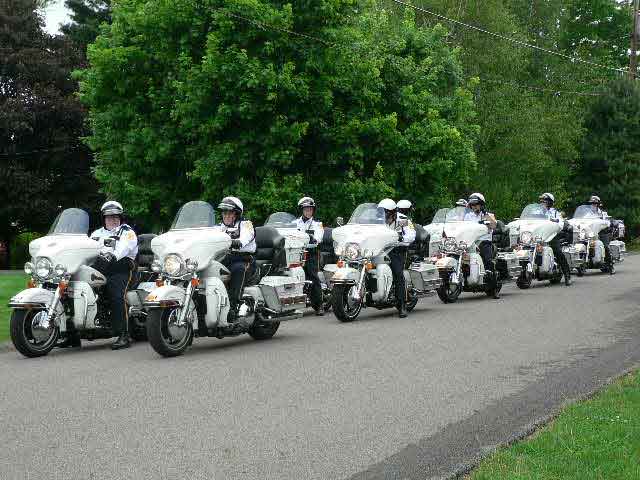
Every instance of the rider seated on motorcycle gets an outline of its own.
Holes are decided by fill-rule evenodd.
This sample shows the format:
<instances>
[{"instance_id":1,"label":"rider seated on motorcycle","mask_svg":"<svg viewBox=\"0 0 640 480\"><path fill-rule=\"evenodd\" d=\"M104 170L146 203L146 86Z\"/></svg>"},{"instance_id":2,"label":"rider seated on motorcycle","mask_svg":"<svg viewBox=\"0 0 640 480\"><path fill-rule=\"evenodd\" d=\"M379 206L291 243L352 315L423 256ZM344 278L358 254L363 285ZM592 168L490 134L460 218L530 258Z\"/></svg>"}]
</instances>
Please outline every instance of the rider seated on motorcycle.
<instances>
[{"instance_id":1,"label":"rider seated on motorcycle","mask_svg":"<svg viewBox=\"0 0 640 480\"><path fill-rule=\"evenodd\" d=\"M479 238L478 250L483 262L484 268L490 282L497 282L497 276L493 266L493 256L492 231L496 229L497 223L494 214L486 211L486 206L485 197L480 193L473 193L468 197L467 205L470 210L464 217L464 221L471 221L479 223L483 223L488 222L487 226L489 230L487 233Z\"/></svg>"},{"instance_id":2,"label":"rider seated on motorcycle","mask_svg":"<svg viewBox=\"0 0 640 480\"><path fill-rule=\"evenodd\" d=\"M256 270L255 257L256 248L255 231L252 222L243 219L243 204L237 197L229 196L222 199L217 209L222 213L222 222L219 226L220 230L228 234L232 238L230 250L221 263L230 270L229 296L230 308L228 320L232 322L236 320L243 290L246 281L254 275Z\"/></svg>"},{"instance_id":3,"label":"rider seated on motorcycle","mask_svg":"<svg viewBox=\"0 0 640 480\"><path fill-rule=\"evenodd\" d=\"M138 248L137 236L131 227L123 222L124 209L118 201L108 201L101 206L101 213L103 220L103 227L93 232L90 237L97 241L112 239L115 244L103 248L94 266L107 277L106 290L111 305L111 322L113 335L119 338L110 346L114 350L129 347L131 343L128 331L128 317L126 301L126 293L132 280ZM75 340L79 343L79 338Z\"/></svg>"},{"instance_id":4,"label":"rider seated on motorcycle","mask_svg":"<svg viewBox=\"0 0 640 480\"><path fill-rule=\"evenodd\" d=\"M599 239L603 242L605 251L605 263L609 268L609 272L613 274L613 262L610 249L611 233L610 227L599 231ZM609 217L607 212L602 210L602 202L599 196L594 195L589 198L589 204L592 206L589 215L607 220Z\"/></svg>"},{"instance_id":5,"label":"rider seated on motorcycle","mask_svg":"<svg viewBox=\"0 0 640 480\"><path fill-rule=\"evenodd\" d=\"M313 198L309 197L303 197L298 201L298 205L301 215L295 222L297 229L306 232L311 232L311 236L310 241L307 247L309 254L304 266L305 275L307 279L311 280L311 289L310 294L312 307L315 311L316 315L320 316L324 315L322 285L318 274L320 262L319 257L320 254L318 244L322 242L324 234L323 224L314 218L317 206Z\"/></svg>"},{"instance_id":6,"label":"rider seated on motorcycle","mask_svg":"<svg viewBox=\"0 0 640 480\"><path fill-rule=\"evenodd\" d=\"M457 200L455 204L455 208L459 210L458 217L459 220L464 220L464 216L466 215L466 210L468 207L468 203L466 199L461 198ZM462 206L462 209L458 208Z\"/></svg>"},{"instance_id":7,"label":"rider seated on motorcycle","mask_svg":"<svg viewBox=\"0 0 640 480\"><path fill-rule=\"evenodd\" d=\"M415 240L416 234L413 225L405 215L397 212L397 205L392 199L386 198L379 202L378 208L384 210L385 220L387 227L397 232L398 234L399 245L390 251L389 255L390 261L390 267L392 271L395 288L395 294L400 318L404 318L407 316L406 301L407 301L404 274L404 268L407 252L407 247Z\"/></svg>"},{"instance_id":8,"label":"rider seated on motorcycle","mask_svg":"<svg viewBox=\"0 0 640 480\"><path fill-rule=\"evenodd\" d=\"M566 257L562 251L561 241L566 239L566 222L558 210L553 207L556 198L550 193L546 192L540 195L539 200L541 206L548 219L559 223L562 229L550 243L550 247L552 248L554 255L559 264L564 276L566 286L570 286L572 284L571 277L571 270Z\"/></svg>"}]
</instances>

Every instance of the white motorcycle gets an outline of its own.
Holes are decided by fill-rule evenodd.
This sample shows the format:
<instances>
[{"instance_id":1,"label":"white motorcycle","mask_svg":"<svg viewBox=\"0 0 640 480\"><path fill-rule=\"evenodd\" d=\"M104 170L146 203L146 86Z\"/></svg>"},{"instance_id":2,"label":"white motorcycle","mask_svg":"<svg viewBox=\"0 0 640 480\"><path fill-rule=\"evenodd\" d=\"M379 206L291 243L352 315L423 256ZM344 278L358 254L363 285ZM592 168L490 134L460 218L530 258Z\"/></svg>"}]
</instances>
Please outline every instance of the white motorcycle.
<instances>
[{"instance_id":1,"label":"white motorcycle","mask_svg":"<svg viewBox=\"0 0 640 480\"><path fill-rule=\"evenodd\" d=\"M48 234L29 243L29 251L32 258L25 266L25 273L31 276L30 287L11 298L9 304L12 309L10 324L11 337L14 345L19 352L28 357L46 356L55 346L63 346L71 340L112 338L110 306L103 288L106 284L106 277L91 266L103 249L113 247L114 239L106 239L106 245L88 237L89 215L84 210L72 208L61 212L55 220ZM151 282L129 291L128 301L130 309L129 328L144 322L144 312L140 298L147 295L145 288L155 287L155 283ZM59 343L60 338L68 342Z\"/></svg>"},{"instance_id":2,"label":"white motorcycle","mask_svg":"<svg viewBox=\"0 0 640 480\"><path fill-rule=\"evenodd\" d=\"M540 204L529 204L523 210L521 216L513 221L508 225L515 254L523 267L522 275L517 282L518 288L525 289L530 287L534 279L540 281L548 280L553 284L559 283L563 275L558 261L555 257L550 244L562 230L560 223L549 219ZM566 247L562 249L570 265L578 261Z\"/></svg>"},{"instance_id":3,"label":"white motorcycle","mask_svg":"<svg viewBox=\"0 0 640 480\"><path fill-rule=\"evenodd\" d=\"M311 285L311 281L305 279L304 266L309 254L318 254L319 244L309 249L309 242L313 232L309 231L305 232L298 230L295 223L296 217L290 213L284 212L277 212L270 215L264 225L268 227L275 228L285 239L285 247L287 254L287 261L290 272L298 278L305 282L305 286L304 291L307 296L307 307L311 306L309 291ZM322 285L324 308L327 312L331 307L330 299L331 297L331 291L327 282L320 261L318 275Z\"/></svg>"},{"instance_id":4,"label":"white motorcycle","mask_svg":"<svg viewBox=\"0 0 640 480\"><path fill-rule=\"evenodd\" d=\"M516 279L520 276L522 268L513 252L498 250L497 241L492 241L496 252L493 261L494 266L493 271L494 279L488 278L483 261L478 249L481 242L481 238L489 233L488 222L480 223L462 220L469 209L460 206L448 209L443 219L442 238L438 253L433 256L431 260L437 268L443 283L437 292L440 299L445 303L455 303L463 291L477 293L482 292L491 297L497 297L504 283ZM500 221L498 231L495 237L501 236L502 224Z\"/></svg>"},{"instance_id":5,"label":"white motorcycle","mask_svg":"<svg viewBox=\"0 0 640 480\"><path fill-rule=\"evenodd\" d=\"M347 322L354 321L359 315L363 307L373 307L379 309L396 308L395 288L393 288L393 275L386 255L398 245L398 233L388 228L385 222L384 211L372 203L364 203L356 208L347 224L333 229L334 249L339 261L336 265L326 265L325 276L331 285L332 291L332 304L335 315L340 321ZM408 311L414 309L419 299L435 290L440 284L437 268L425 262L414 262L404 273L408 299L406 306Z\"/></svg>"},{"instance_id":6,"label":"white motorcycle","mask_svg":"<svg viewBox=\"0 0 640 480\"><path fill-rule=\"evenodd\" d=\"M442 208L437 211L434 216L431 223L423 227L429 236L430 238L428 249L429 256L435 255L439 252L442 241L442 235L447 213L451 210L450 206L449 208Z\"/></svg>"},{"instance_id":7,"label":"white motorcycle","mask_svg":"<svg viewBox=\"0 0 640 480\"><path fill-rule=\"evenodd\" d=\"M151 269L161 274L163 285L150 292L145 301L148 312L147 333L149 341L155 351L166 357L181 355L192 342L193 337L215 337L220 338L248 333L253 338L259 340L271 338L277 331L281 321L302 317L301 309L306 306L306 297L303 291L304 279L286 273L287 264L284 238L272 227L259 227L255 229L257 249L255 256L257 273L247 280L236 320L232 322L227 321L230 305L226 284L231 276L228 269L220 263L230 250L231 237L216 226L214 208L206 202L194 201L186 204L179 210L170 230L152 240L152 249L157 258Z\"/></svg>"},{"instance_id":8,"label":"white motorcycle","mask_svg":"<svg viewBox=\"0 0 640 480\"><path fill-rule=\"evenodd\" d=\"M583 276L587 269L599 269L603 272L615 273L615 269L613 265L608 265L605 260L605 247L603 242L599 238L599 234L604 231L611 228L611 224L615 222L615 228L611 229L617 233L616 239L610 241L610 249L614 263L623 261L626 250L625 243L619 240L620 234L624 236L624 225L617 221L612 222L608 217L606 219L594 214L589 205L582 205L577 208L572 219L569 222L577 233L578 237L574 246L582 263L576 268L578 276Z\"/></svg>"}]
</instances>

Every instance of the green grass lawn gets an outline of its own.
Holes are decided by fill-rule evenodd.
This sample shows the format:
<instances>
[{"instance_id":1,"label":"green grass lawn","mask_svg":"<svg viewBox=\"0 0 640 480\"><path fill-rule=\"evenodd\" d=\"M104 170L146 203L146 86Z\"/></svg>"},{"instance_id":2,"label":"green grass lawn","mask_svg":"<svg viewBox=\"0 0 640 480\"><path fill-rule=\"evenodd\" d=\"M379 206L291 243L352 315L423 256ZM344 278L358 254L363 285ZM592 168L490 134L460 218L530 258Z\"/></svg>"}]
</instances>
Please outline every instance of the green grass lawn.
<instances>
[{"instance_id":1,"label":"green grass lawn","mask_svg":"<svg viewBox=\"0 0 640 480\"><path fill-rule=\"evenodd\" d=\"M0 342L3 342L9 339L9 326L10 310L7 306L9 299L18 292L26 288L27 277L21 273L16 274L0 275Z\"/></svg>"},{"instance_id":2,"label":"green grass lawn","mask_svg":"<svg viewBox=\"0 0 640 480\"><path fill-rule=\"evenodd\" d=\"M601 480L640 480L640 371L623 378L604 390L588 401L580 402L563 410L556 420L528 439L501 450L483 462L479 468L469 476L469 480Z\"/></svg>"}]
</instances>

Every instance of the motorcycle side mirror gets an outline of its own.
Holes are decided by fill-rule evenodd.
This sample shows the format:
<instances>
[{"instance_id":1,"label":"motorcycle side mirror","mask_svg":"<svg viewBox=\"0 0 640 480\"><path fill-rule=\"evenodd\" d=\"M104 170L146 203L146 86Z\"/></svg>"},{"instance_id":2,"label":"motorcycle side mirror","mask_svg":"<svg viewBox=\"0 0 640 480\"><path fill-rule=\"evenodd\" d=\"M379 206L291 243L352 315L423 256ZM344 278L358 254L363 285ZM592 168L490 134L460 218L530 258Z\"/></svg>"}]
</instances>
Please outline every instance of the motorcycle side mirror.
<instances>
[{"instance_id":1,"label":"motorcycle side mirror","mask_svg":"<svg viewBox=\"0 0 640 480\"><path fill-rule=\"evenodd\" d=\"M306 230L305 233L309 235L314 235L314 231L312 230Z\"/></svg>"},{"instance_id":2,"label":"motorcycle side mirror","mask_svg":"<svg viewBox=\"0 0 640 480\"><path fill-rule=\"evenodd\" d=\"M520 217L516 217L512 220L516 221L520 219Z\"/></svg>"},{"instance_id":3,"label":"motorcycle side mirror","mask_svg":"<svg viewBox=\"0 0 640 480\"><path fill-rule=\"evenodd\" d=\"M338 217L335 219L335 223L339 226L343 226L344 224L344 218L342 217Z\"/></svg>"},{"instance_id":4,"label":"motorcycle side mirror","mask_svg":"<svg viewBox=\"0 0 640 480\"><path fill-rule=\"evenodd\" d=\"M551 219L552 222L559 223L559 219Z\"/></svg>"}]
</instances>

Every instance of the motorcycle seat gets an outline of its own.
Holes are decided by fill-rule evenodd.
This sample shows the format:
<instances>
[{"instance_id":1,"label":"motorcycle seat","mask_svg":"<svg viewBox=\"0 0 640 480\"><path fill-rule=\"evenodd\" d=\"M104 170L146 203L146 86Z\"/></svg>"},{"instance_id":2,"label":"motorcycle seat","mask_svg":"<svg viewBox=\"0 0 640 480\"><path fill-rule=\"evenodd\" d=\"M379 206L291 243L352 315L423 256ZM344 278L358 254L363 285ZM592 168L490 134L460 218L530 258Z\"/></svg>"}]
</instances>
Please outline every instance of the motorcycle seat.
<instances>
[{"instance_id":1,"label":"motorcycle seat","mask_svg":"<svg viewBox=\"0 0 640 480\"><path fill-rule=\"evenodd\" d=\"M255 252L256 272L247 284L256 284L264 276L268 274L280 271L286 267L285 239L275 228L267 226L255 227L256 254Z\"/></svg>"}]
</instances>

